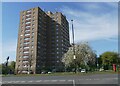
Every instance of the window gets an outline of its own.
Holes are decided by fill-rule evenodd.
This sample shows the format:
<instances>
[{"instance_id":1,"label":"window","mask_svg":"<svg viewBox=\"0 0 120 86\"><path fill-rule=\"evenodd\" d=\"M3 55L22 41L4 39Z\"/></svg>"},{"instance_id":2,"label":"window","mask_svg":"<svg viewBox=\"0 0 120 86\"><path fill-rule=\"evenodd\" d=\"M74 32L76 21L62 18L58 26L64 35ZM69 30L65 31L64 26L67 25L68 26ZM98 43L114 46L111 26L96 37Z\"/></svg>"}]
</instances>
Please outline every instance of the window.
<instances>
[{"instance_id":1,"label":"window","mask_svg":"<svg viewBox=\"0 0 120 86\"><path fill-rule=\"evenodd\" d=\"M32 26L35 26L33 23Z\"/></svg>"},{"instance_id":2,"label":"window","mask_svg":"<svg viewBox=\"0 0 120 86\"><path fill-rule=\"evenodd\" d=\"M34 32L32 32L32 35L34 35Z\"/></svg>"},{"instance_id":3,"label":"window","mask_svg":"<svg viewBox=\"0 0 120 86\"><path fill-rule=\"evenodd\" d=\"M32 41L32 44L34 44L34 41Z\"/></svg>"},{"instance_id":4,"label":"window","mask_svg":"<svg viewBox=\"0 0 120 86\"><path fill-rule=\"evenodd\" d=\"M29 49L29 47L24 47L24 49Z\"/></svg>"},{"instance_id":5,"label":"window","mask_svg":"<svg viewBox=\"0 0 120 86\"><path fill-rule=\"evenodd\" d=\"M58 32L55 33L58 34Z\"/></svg>"},{"instance_id":6,"label":"window","mask_svg":"<svg viewBox=\"0 0 120 86\"><path fill-rule=\"evenodd\" d=\"M26 24L30 24L32 22L26 22Z\"/></svg>"},{"instance_id":7,"label":"window","mask_svg":"<svg viewBox=\"0 0 120 86\"><path fill-rule=\"evenodd\" d=\"M55 48L58 50L59 50L59 48Z\"/></svg>"},{"instance_id":8,"label":"window","mask_svg":"<svg viewBox=\"0 0 120 86\"><path fill-rule=\"evenodd\" d=\"M28 63L28 61L24 60L23 59L23 63Z\"/></svg>"},{"instance_id":9,"label":"window","mask_svg":"<svg viewBox=\"0 0 120 86\"><path fill-rule=\"evenodd\" d=\"M30 34L25 34L25 36L30 36Z\"/></svg>"},{"instance_id":10,"label":"window","mask_svg":"<svg viewBox=\"0 0 120 86\"><path fill-rule=\"evenodd\" d=\"M28 14L26 16L28 17L32 14Z\"/></svg>"},{"instance_id":11,"label":"window","mask_svg":"<svg viewBox=\"0 0 120 86\"><path fill-rule=\"evenodd\" d=\"M31 26L27 26L24 28L29 28Z\"/></svg>"},{"instance_id":12,"label":"window","mask_svg":"<svg viewBox=\"0 0 120 86\"><path fill-rule=\"evenodd\" d=\"M24 30L21 30L21 34L23 31Z\"/></svg>"},{"instance_id":13,"label":"window","mask_svg":"<svg viewBox=\"0 0 120 86\"><path fill-rule=\"evenodd\" d=\"M23 53L21 52L20 50L19 54Z\"/></svg>"},{"instance_id":14,"label":"window","mask_svg":"<svg viewBox=\"0 0 120 86\"><path fill-rule=\"evenodd\" d=\"M32 21L35 22L35 20Z\"/></svg>"},{"instance_id":15,"label":"window","mask_svg":"<svg viewBox=\"0 0 120 86\"><path fill-rule=\"evenodd\" d=\"M25 32L29 32L31 30L25 30Z\"/></svg>"},{"instance_id":16,"label":"window","mask_svg":"<svg viewBox=\"0 0 120 86\"><path fill-rule=\"evenodd\" d=\"M32 48L34 48L33 44L31 47Z\"/></svg>"},{"instance_id":17,"label":"window","mask_svg":"<svg viewBox=\"0 0 120 86\"><path fill-rule=\"evenodd\" d=\"M26 16L23 15L22 17L24 18Z\"/></svg>"},{"instance_id":18,"label":"window","mask_svg":"<svg viewBox=\"0 0 120 86\"><path fill-rule=\"evenodd\" d=\"M20 55L19 58L22 58Z\"/></svg>"},{"instance_id":19,"label":"window","mask_svg":"<svg viewBox=\"0 0 120 86\"><path fill-rule=\"evenodd\" d=\"M32 36L32 39L34 39L34 36Z\"/></svg>"},{"instance_id":20,"label":"window","mask_svg":"<svg viewBox=\"0 0 120 86\"><path fill-rule=\"evenodd\" d=\"M31 38L24 38L24 40L29 40Z\"/></svg>"},{"instance_id":21,"label":"window","mask_svg":"<svg viewBox=\"0 0 120 86\"><path fill-rule=\"evenodd\" d=\"M59 63L59 60L56 62Z\"/></svg>"},{"instance_id":22,"label":"window","mask_svg":"<svg viewBox=\"0 0 120 86\"><path fill-rule=\"evenodd\" d=\"M56 40L57 42L59 41L57 40Z\"/></svg>"},{"instance_id":23,"label":"window","mask_svg":"<svg viewBox=\"0 0 120 86\"><path fill-rule=\"evenodd\" d=\"M33 49L31 52L33 53Z\"/></svg>"},{"instance_id":24,"label":"window","mask_svg":"<svg viewBox=\"0 0 120 86\"><path fill-rule=\"evenodd\" d=\"M58 36L55 37L58 38Z\"/></svg>"},{"instance_id":25,"label":"window","mask_svg":"<svg viewBox=\"0 0 120 86\"><path fill-rule=\"evenodd\" d=\"M29 58L29 56L23 56L23 58Z\"/></svg>"},{"instance_id":26,"label":"window","mask_svg":"<svg viewBox=\"0 0 120 86\"><path fill-rule=\"evenodd\" d=\"M58 25L55 26L58 27Z\"/></svg>"},{"instance_id":27,"label":"window","mask_svg":"<svg viewBox=\"0 0 120 86\"><path fill-rule=\"evenodd\" d=\"M24 44L29 44L31 42L24 42Z\"/></svg>"},{"instance_id":28,"label":"window","mask_svg":"<svg viewBox=\"0 0 120 86\"><path fill-rule=\"evenodd\" d=\"M20 51L22 48L23 47L20 47Z\"/></svg>"},{"instance_id":29,"label":"window","mask_svg":"<svg viewBox=\"0 0 120 86\"><path fill-rule=\"evenodd\" d=\"M35 12L32 13L35 14Z\"/></svg>"},{"instance_id":30,"label":"window","mask_svg":"<svg viewBox=\"0 0 120 86\"><path fill-rule=\"evenodd\" d=\"M26 20L30 20L32 18L26 18Z\"/></svg>"},{"instance_id":31,"label":"window","mask_svg":"<svg viewBox=\"0 0 120 86\"><path fill-rule=\"evenodd\" d=\"M25 54L30 52L26 51L22 53L24 53Z\"/></svg>"},{"instance_id":32,"label":"window","mask_svg":"<svg viewBox=\"0 0 120 86\"><path fill-rule=\"evenodd\" d=\"M34 30L34 28L31 29Z\"/></svg>"},{"instance_id":33,"label":"window","mask_svg":"<svg viewBox=\"0 0 120 86\"><path fill-rule=\"evenodd\" d=\"M31 12L31 10L27 10L27 13Z\"/></svg>"},{"instance_id":34,"label":"window","mask_svg":"<svg viewBox=\"0 0 120 86\"><path fill-rule=\"evenodd\" d=\"M56 30L59 30L57 27Z\"/></svg>"},{"instance_id":35,"label":"window","mask_svg":"<svg viewBox=\"0 0 120 86\"><path fill-rule=\"evenodd\" d=\"M56 53L59 54L59 52Z\"/></svg>"},{"instance_id":36,"label":"window","mask_svg":"<svg viewBox=\"0 0 120 86\"><path fill-rule=\"evenodd\" d=\"M22 21L24 21L24 18L22 18Z\"/></svg>"}]
</instances>

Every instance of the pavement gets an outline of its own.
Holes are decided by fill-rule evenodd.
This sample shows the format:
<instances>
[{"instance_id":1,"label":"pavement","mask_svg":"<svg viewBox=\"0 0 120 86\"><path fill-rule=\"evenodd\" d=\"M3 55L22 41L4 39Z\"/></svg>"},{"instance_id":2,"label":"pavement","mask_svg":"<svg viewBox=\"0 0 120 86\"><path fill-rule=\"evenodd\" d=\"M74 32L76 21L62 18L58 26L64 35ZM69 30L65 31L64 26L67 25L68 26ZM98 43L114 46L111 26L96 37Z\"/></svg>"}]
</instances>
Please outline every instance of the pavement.
<instances>
[{"instance_id":1,"label":"pavement","mask_svg":"<svg viewBox=\"0 0 120 86\"><path fill-rule=\"evenodd\" d=\"M95 74L93 75L66 75L62 76L64 75L60 76L61 75L57 76L25 76L25 77L23 76L19 77L15 76L7 77L2 77L2 82L0 83L5 84L9 84L9 85L10 86L10 84L26 84L26 85L28 84L32 85L30 84L36 84L36 85L38 84L40 86L43 84L44 85L45 83L45 86L48 84L48 85L52 84L50 85L56 84L54 85L58 84L56 85L61 84L65 84L62 86L68 85L72 86L76 86L80 84L82 84L79 86L81 86L85 85L85 86L87 85L86 84L90 86L90 84L92 84L91 86L95 85L96 86L95 84L103 84L101 85L103 86L104 83L105 85L106 86L108 85L105 84L109 84L108 86L113 86L113 84L118 84L118 74Z\"/></svg>"}]
</instances>

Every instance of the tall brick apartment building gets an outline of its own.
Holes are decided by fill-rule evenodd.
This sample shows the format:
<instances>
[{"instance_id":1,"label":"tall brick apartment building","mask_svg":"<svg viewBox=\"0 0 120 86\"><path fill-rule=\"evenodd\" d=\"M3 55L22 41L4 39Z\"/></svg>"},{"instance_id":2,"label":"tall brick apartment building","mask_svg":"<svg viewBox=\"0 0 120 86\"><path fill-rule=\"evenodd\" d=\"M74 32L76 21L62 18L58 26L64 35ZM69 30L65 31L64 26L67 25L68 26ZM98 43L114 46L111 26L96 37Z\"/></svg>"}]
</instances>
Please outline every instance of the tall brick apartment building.
<instances>
[{"instance_id":1,"label":"tall brick apartment building","mask_svg":"<svg viewBox=\"0 0 120 86\"><path fill-rule=\"evenodd\" d=\"M57 12L53 13L49 11L48 12L44 12L43 10L38 7L34 8L32 8L28 10L22 11L20 13L20 20L18 37L17 52L16 63L16 67L15 69L18 74L31 72L35 74L40 73L44 70L53 71L62 71L63 69L63 65L61 61L61 59L64 53L67 52L69 45L70 45L69 40L69 24L66 18L61 12Z\"/></svg>"}]
</instances>

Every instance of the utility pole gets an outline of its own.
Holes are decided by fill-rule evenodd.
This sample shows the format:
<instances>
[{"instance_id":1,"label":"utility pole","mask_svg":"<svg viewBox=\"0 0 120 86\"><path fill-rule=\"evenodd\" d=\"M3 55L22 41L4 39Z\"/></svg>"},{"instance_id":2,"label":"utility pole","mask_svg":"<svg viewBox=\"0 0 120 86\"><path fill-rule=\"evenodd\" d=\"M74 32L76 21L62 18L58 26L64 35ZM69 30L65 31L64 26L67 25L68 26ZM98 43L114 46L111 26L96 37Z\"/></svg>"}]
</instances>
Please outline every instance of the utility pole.
<instances>
[{"instance_id":1,"label":"utility pole","mask_svg":"<svg viewBox=\"0 0 120 86\"><path fill-rule=\"evenodd\" d=\"M77 70L76 65L76 58L75 53L75 49L74 36L74 31L73 24L73 20L71 20L72 24L72 31L73 43L73 57L75 64L75 74L76 72L76 68Z\"/></svg>"}]
</instances>

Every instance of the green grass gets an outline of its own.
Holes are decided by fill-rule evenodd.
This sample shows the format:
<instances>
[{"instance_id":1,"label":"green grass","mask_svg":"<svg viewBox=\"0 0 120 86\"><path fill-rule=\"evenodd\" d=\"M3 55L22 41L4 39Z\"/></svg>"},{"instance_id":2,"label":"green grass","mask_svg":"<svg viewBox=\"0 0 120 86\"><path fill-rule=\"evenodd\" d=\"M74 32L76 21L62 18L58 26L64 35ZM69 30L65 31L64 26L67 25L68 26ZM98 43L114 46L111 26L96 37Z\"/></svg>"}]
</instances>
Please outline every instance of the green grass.
<instances>
[{"instance_id":1,"label":"green grass","mask_svg":"<svg viewBox=\"0 0 120 86\"><path fill-rule=\"evenodd\" d=\"M70 72L60 72L48 74L25 74L11 75L2 75L2 77L8 77L13 76L17 77L28 76L73 76L74 74L74 76L78 75L76 76L81 75L89 75L102 74L118 74L118 72L110 71L106 71L98 72L100 71L96 71L94 72L83 73L77 72L78 73Z\"/></svg>"}]
</instances>

